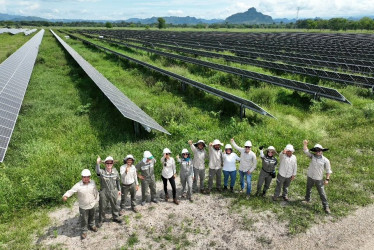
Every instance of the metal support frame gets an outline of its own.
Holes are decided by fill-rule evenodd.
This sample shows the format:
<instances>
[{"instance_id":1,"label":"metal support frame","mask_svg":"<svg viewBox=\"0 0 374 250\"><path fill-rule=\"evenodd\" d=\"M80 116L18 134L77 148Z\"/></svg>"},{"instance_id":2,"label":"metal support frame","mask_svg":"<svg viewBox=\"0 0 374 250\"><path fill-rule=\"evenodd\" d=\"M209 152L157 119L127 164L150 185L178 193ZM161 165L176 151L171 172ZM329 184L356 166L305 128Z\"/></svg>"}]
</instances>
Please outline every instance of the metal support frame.
<instances>
[{"instance_id":1,"label":"metal support frame","mask_svg":"<svg viewBox=\"0 0 374 250\"><path fill-rule=\"evenodd\" d=\"M140 124L137 122L133 121L134 128L134 132L136 136L139 136L140 134Z\"/></svg>"}]
</instances>

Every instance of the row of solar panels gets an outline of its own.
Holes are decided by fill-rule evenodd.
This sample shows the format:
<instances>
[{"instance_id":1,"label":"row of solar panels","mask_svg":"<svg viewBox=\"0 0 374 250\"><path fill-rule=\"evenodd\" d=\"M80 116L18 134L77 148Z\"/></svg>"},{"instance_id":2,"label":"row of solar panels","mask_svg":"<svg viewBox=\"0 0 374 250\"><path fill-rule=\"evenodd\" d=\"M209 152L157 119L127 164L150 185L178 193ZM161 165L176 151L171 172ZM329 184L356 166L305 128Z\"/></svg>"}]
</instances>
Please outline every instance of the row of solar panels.
<instances>
[{"instance_id":1,"label":"row of solar panels","mask_svg":"<svg viewBox=\"0 0 374 250\"><path fill-rule=\"evenodd\" d=\"M30 29L32 30L26 29L15 29L1 28L0 30L0 34L5 33L9 33L13 35L15 35L23 32L25 35L29 35L35 32L36 31L38 30L36 29Z\"/></svg>"},{"instance_id":2,"label":"row of solar panels","mask_svg":"<svg viewBox=\"0 0 374 250\"><path fill-rule=\"evenodd\" d=\"M138 46L130 44L122 44L127 47L128 47L142 50L166 57L206 67L216 70L256 80L287 88L311 94L315 96L319 96L347 103L349 103L349 101L335 89L328 88L310 84L298 81L290 80L278 77L272 76L250 71L237 68L214 63L196 59L189 57L165 52L153 49Z\"/></svg>"},{"instance_id":3,"label":"row of solar panels","mask_svg":"<svg viewBox=\"0 0 374 250\"><path fill-rule=\"evenodd\" d=\"M131 36L127 35L127 31L115 31L113 32L109 31L85 30L84 33L97 34L101 34L105 36L113 36L122 39L133 39L151 42L170 44L175 44L173 45L208 50L225 51L230 51L242 57L248 57L255 58L259 57L267 60L276 61L280 60L289 63L301 65L306 65L331 68L332 69L340 69L365 74L369 74L374 71L374 62L372 58L368 60L358 59L351 59L327 56L302 54L300 53L296 54L288 52L281 52L268 49L250 48L246 48L231 46L225 46L221 44L213 44L209 42L204 43L175 39L152 38L147 35L143 37L139 36Z\"/></svg>"},{"instance_id":4,"label":"row of solar panels","mask_svg":"<svg viewBox=\"0 0 374 250\"><path fill-rule=\"evenodd\" d=\"M18 116L34 65L43 36L45 30L42 30L32 38L2 63L0 65L0 162L4 161L4 157Z\"/></svg>"},{"instance_id":5,"label":"row of solar panels","mask_svg":"<svg viewBox=\"0 0 374 250\"><path fill-rule=\"evenodd\" d=\"M142 44L154 47L154 46L170 50L202 56L206 57L219 58L223 58L227 61L236 62L241 64L245 64L252 65L264 68L299 74L304 75L312 76L331 81L347 84L359 86L359 87L372 88L374 87L374 78L372 77L355 75L338 72L335 72L298 66L285 64L281 63L269 62L261 60L228 55L208 52L200 50L190 49L179 47L167 45L155 42L149 43L150 42L145 42L139 39L118 39L133 42L135 41ZM98 36L85 35L92 38L96 38ZM108 39L102 38L106 41ZM168 43L174 45L176 44L170 43Z\"/></svg>"},{"instance_id":6,"label":"row of solar panels","mask_svg":"<svg viewBox=\"0 0 374 250\"><path fill-rule=\"evenodd\" d=\"M169 71L160 68L150 64L141 61L122 54L112 50L96 44L75 36L71 34L68 35L71 37L80 40L86 44L93 46L97 48L113 54L117 56L138 64L143 66L149 69L177 80L183 84L187 84L193 87L197 88L206 92L224 99L228 101L239 105L243 108L246 108L258 113L275 118L273 116L253 102L220 90L214 88L204 84L187 78Z\"/></svg>"},{"instance_id":7,"label":"row of solar panels","mask_svg":"<svg viewBox=\"0 0 374 250\"><path fill-rule=\"evenodd\" d=\"M244 36L244 39L232 39L232 40L217 38L214 33L208 32L195 37L190 34L185 32L171 32L149 31L133 31L123 30L119 32L126 33L127 36L138 36L142 38L163 39L167 39L177 41L181 41L197 43L202 43L206 45L210 45L215 46L219 44L221 46L229 46L236 49L261 48L271 49L277 51L282 51L284 50L307 54L316 54L334 56L360 58L371 58L374 53L372 46L362 51L362 47L356 47L357 50L343 47L339 49L334 49L327 46L324 46L313 49L311 45L301 45L299 48L297 43L282 46L280 43L273 44L269 41L265 39L261 41L254 41L249 37Z\"/></svg>"}]
</instances>

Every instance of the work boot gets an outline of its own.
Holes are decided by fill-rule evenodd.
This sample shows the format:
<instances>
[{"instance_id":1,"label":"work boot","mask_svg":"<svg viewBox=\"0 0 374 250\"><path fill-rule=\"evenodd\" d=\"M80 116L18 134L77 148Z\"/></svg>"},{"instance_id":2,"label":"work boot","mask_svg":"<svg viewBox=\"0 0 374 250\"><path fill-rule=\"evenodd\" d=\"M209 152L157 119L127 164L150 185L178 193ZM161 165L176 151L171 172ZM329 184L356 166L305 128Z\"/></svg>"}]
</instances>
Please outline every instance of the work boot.
<instances>
[{"instance_id":1,"label":"work boot","mask_svg":"<svg viewBox=\"0 0 374 250\"><path fill-rule=\"evenodd\" d=\"M141 204L143 207L146 203L146 201L142 201Z\"/></svg>"},{"instance_id":2,"label":"work boot","mask_svg":"<svg viewBox=\"0 0 374 250\"><path fill-rule=\"evenodd\" d=\"M233 193L234 193L234 188L232 187L230 187L230 192Z\"/></svg>"},{"instance_id":3,"label":"work boot","mask_svg":"<svg viewBox=\"0 0 374 250\"><path fill-rule=\"evenodd\" d=\"M217 192L221 193L222 191L222 189L221 188L217 188Z\"/></svg>"},{"instance_id":4,"label":"work boot","mask_svg":"<svg viewBox=\"0 0 374 250\"><path fill-rule=\"evenodd\" d=\"M123 216L125 214L125 210L123 209L121 209L121 211L119 213L120 216Z\"/></svg>"},{"instance_id":5,"label":"work boot","mask_svg":"<svg viewBox=\"0 0 374 250\"><path fill-rule=\"evenodd\" d=\"M275 201L276 201L278 197L274 196L272 196L272 200Z\"/></svg>"},{"instance_id":6,"label":"work boot","mask_svg":"<svg viewBox=\"0 0 374 250\"><path fill-rule=\"evenodd\" d=\"M169 196L168 194L165 194L165 201L168 202Z\"/></svg>"},{"instance_id":7,"label":"work boot","mask_svg":"<svg viewBox=\"0 0 374 250\"><path fill-rule=\"evenodd\" d=\"M173 202L177 205L179 205L179 201L177 199L173 199Z\"/></svg>"},{"instance_id":8,"label":"work boot","mask_svg":"<svg viewBox=\"0 0 374 250\"><path fill-rule=\"evenodd\" d=\"M329 208L330 207L325 207L324 210L326 214L331 214L331 212Z\"/></svg>"},{"instance_id":9,"label":"work boot","mask_svg":"<svg viewBox=\"0 0 374 250\"><path fill-rule=\"evenodd\" d=\"M118 224L122 224L122 220L117 218L115 219L114 219L111 221L118 223Z\"/></svg>"},{"instance_id":10,"label":"work boot","mask_svg":"<svg viewBox=\"0 0 374 250\"><path fill-rule=\"evenodd\" d=\"M86 239L87 235L87 233L82 233L81 236L81 240L82 240Z\"/></svg>"},{"instance_id":11,"label":"work boot","mask_svg":"<svg viewBox=\"0 0 374 250\"><path fill-rule=\"evenodd\" d=\"M95 226L93 226L89 228L91 231L96 232L98 231L98 228Z\"/></svg>"},{"instance_id":12,"label":"work boot","mask_svg":"<svg viewBox=\"0 0 374 250\"><path fill-rule=\"evenodd\" d=\"M205 194L210 195L211 190L209 189L205 191Z\"/></svg>"},{"instance_id":13,"label":"work boot","mask_svg":"<svg viewBox=\"0 0 374 250\"><path fill-rule=\"evenodd\" d=\"M150 201L156 204L158 204L158 200L156 200L155 198Z\"/></svg>"},{"instance_id":14,"label":"work boot","mask_svg":"<svg viewBox=\"0 0 374 250\"><path fill-rule=\"evenodd\" d=\"M205 194L206 193L204 189L200 189L200 193Z\"/></svg>"},{"instance_id":15,"label":"work boot","mask_svg":"<svg viewBox=\"0 0 374 250\"><path fill-rule=\"evenodd\" d=\"M289 201L289 199L287 195L285 196L283 196L284 201Z\"/></svg>"},{"instance_id":16,"label":"work boot","mask_svg":"<svg viewBox=\"0 0 374 250\"><path fill-rule=\"evenodd\" d=\"M227 186L224 186L223 190L225 193L228 189Z\"/></svg>"},{"instance_id":17,"label":"work boot","mask_svg":"<svg viewBox=\"0 0 374 250\"><path fill-rule=\"evenodd\" d=\"M97 228L101 228L102 226L102 222L100 222L97 224Z\"/></svg>"},{"instance_id":18,"label":"work boot","mask_svg":"<svg viewBox=\"0 0 374 250\"><path fill-rule=\"evenodd\" d=\"M262 194L262 197L266 197L266 192L265 190Z\"/></svg>"},{"instance_id":19,"label":"work boot","mask_svg":"<svg viewBox=\"0 0 374 250\"><path fill-rule=\"evenodd\" d=\"M301 204L308 205L310 204L310 200L302 200L301 202L303 203Z\"/></svg>"},{"instance_id":20,"label":"work boot","mask_svg":"<svg viewBox=\"0 0 374 250\"><path fill-rule=\"evenodd\" d=\"M189 199L190 202L193 202L193 200L191 196Z\"/></svg>"}]
</instances>

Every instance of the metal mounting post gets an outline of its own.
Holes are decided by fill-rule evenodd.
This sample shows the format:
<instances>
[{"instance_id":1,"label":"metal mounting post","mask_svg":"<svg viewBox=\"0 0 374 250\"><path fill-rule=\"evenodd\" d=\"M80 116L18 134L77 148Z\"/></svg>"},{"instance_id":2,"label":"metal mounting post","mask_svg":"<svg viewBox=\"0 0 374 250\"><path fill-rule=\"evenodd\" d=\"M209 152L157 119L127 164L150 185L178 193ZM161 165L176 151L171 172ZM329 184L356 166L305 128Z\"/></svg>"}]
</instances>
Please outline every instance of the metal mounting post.
<instances>
[{"instance_id":1,"label":"metal mounting post","mask_svg":"<svg viewBox=\"0 0 374 250\"><path fill-rule=\"evenodd\" d=\"M139 136L140 134L140 128L139 123L134 121L133 123L134 125L134 132L136 136Z\"/></svg>"}]
</instances>

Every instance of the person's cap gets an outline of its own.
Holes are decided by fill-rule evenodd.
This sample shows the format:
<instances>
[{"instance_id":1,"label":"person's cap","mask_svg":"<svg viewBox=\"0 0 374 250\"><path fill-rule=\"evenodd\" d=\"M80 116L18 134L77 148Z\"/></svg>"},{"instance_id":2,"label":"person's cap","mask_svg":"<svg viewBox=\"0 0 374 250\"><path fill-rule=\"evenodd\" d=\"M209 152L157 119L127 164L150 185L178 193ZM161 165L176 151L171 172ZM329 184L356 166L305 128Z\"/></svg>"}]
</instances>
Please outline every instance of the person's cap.
<instances>
[{"instance_id":1,"label":"person's cap","mask_svg":"<svg viewBox=\"0 0 374 250\"><path fill-rule=\"evenodd\" d=\"M202 144L205 148L206 146L206 145L204 141L205 140L200 140L193 145L196 147L199 145L197 144Z\"/></svg>"},{"instance_id":2,"label":"person's cap","mask_svg":"<svg viewBox=\"0 0 374 250\"><path fill-rule=\"evenodd\" d=\"M225 146L225 150L230 149L232 150L232 146L230 144L226 144Z\"/></svg>"},{"instance_id":3,"label":"person's cap","mask_svg":"<svg viewBox=\"0 0 374 250\"><path fill-rule=\"evenodd\" d=\"M147 158L152 159L153 157L153 156L150 151L144 151L143 158L149 159Z\"/></svg>"},{"instance_id":4,"label":"person's cap","mask_svg":"<svg viewBox=\"0 0 374 250\"><path fill-rule=\"evenodd\" d=\"M171 154L171 153L170 149L166 148L164 148L163 153L164 154Z\"/></svg>"},{"instance_id":5,"label":"person's cap","mask_svg":"<svg viewBox=\"0 0 374 250\"><path fill-rule=\"evenodd\" d=\"M135 157L134 159L133 155L130 154L126 156L123 161L125 162L129 159L133 159L131 160L135 161Z\"/></svg>"},{"instance_id":6,"label":"person's cap","mask_svg":"<svg viewBox=\"0 0 374 250\"><path fill-rule=\"evenodd\" d=\"M183 149L182 150L181 154L189 154L189 151L185 148Z\"/></svg>"},{"instance_id":7,"label":"person's cap","mask_svg":"<svg viewBox=\"0 0 374 250\"><path fill-rule=\"evenodd\" d=\"M268 152L272 152L276 154L277 154L277 153L276 149L272 146L269 146L267 149Z\"/></svg>"},{"instance_id":8,"label":"person's cap","mask_svg":"<svg viewBox=\"0 0 374 250\"><path fill-rule=\"evenodd\" d=\"M289 151L294 152L295 151L293 145L289 144L287 144L285 148L286 151Z\"/></svg>"},{"instance_id":9,"label":"person's cap","mask_svg":"<svg viewBox=\"0 0 374 250\"><path fill-rule=\"evenodd\" d=\"M103 161L106 163L107 161L111 161L114 162L114 160L112 156L107 156L109 157L105 157L107 158Z\"/></svg>"},{"instance_id":10,"label":"person's cap","mask_svg":"<svg viewBox=\"0 0 374 250\"><path fill-rule=\"evenodd\" d=\"M212 143L213 147L215 145L219 145L223 146L223 142L222 144L218 139L215 139Z\"/></svg>"},{"instance_id":11,"label":"person's cap","mask_svg":"<svg viewBox=\"0 0 374 250\"><path fill-rule=\"evenodd\" d=\"M251 141L247 140L249 141L246 141L244 146L247 147L252 147L252 145Z\"/></svg>"},{"instance_id":12,"label":"person's cap","mask_svg":"<svg viewBox=\"0 0 374 250\"><path fill-rule=\"evenodd\" d=\"M85 169L81 172L81 176L84 177L91 176L91 173L89 169Z\"/></svg>"},{"instance_id":13,"label":"person's cap","mask_svg":"<svg viewBox=\"0 0 374 250\"><path fill-rule=\"evenodd\" d=\"M322 145L318 144L317 144L311 149L309 150L314 152L319 151L326 151L329 149L327 148L323 148Z\"/></svg>"}]
</instances>

